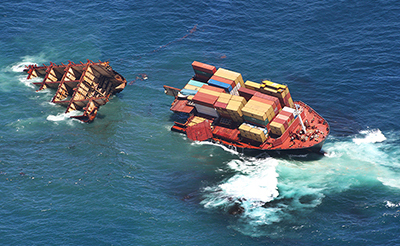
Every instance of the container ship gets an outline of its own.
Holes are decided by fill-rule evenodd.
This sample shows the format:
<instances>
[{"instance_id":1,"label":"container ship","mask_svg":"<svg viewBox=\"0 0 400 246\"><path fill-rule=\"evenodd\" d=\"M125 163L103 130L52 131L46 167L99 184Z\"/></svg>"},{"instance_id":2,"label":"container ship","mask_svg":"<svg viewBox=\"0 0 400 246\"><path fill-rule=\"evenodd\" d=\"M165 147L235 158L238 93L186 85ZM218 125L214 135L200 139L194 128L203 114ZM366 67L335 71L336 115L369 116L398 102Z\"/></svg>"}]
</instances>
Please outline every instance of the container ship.
<instances>
[{"instance_id":1,"label":"container ship","mask_svg":"<svg viewBox=\"0 0 400 246\"><path fill-rule=\"evenodd\" d=\"M186 134L189 139L196 141L208 141L224 145L245 154L256 155L261 153L274 154L293 154L322 153L321 149L330 131L328 122L309 106L301 101L293 101L288 86L265 80L259 83L248 80L244 81L241 73L195 61L191 64L195 73L182 89L164 85L166 94L174 97L170 110L179 115L180 121L176 121L170 130Z\"/></svg>"}]
</instances>

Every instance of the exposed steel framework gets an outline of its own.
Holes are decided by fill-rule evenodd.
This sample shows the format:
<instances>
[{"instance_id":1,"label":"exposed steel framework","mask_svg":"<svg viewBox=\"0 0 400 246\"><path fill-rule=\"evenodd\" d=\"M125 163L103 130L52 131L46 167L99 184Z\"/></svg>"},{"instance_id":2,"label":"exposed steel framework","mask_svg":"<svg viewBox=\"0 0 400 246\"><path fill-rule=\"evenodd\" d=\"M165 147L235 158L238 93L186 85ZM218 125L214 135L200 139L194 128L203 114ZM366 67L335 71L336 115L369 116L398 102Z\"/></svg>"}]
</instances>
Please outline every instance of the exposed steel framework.
<instances>
[{"instance_id":1,"label":"exposed steel framework","mask_svg":"<svg viewBox=\"0 0 400 246\"><path fill-rule=\"evenodd\" d=\"M66 64L57 65L51 62L49 66L43 64L42 66L33 65L29 65L24 71L28 73L27 79L39 77L43 78L43 82L38 82L32 83L40 87L37 91L49 88L57 89L51 102L67 107L65 114L77 110L83 111L83 115L71 116L84 122L89 122L93 121L97 114L99 107L105 104L109 101L110 96L120 92L125 88L127 82L123 76L113 70L108 62L95 62L88 60L85 64L81 62L77 64L70 61Z\"/></svg>"}]
</instances>

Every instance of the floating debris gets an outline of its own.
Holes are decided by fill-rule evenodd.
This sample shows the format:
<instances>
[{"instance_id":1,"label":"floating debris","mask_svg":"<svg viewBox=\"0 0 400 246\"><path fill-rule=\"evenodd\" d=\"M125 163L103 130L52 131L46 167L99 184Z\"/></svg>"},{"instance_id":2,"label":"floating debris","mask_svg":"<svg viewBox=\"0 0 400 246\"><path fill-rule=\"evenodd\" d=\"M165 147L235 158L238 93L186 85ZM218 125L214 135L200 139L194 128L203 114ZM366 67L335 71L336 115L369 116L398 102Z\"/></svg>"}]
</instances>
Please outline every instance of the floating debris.
<instances>
[{"instance_id":1,"label":"floating debris","mask_svg":"<svg viewBox=\"0 0 400 246\"><path fill-rule=\"evenodd\" d=\"M67 107L65 114L77 110L83 111L83 115L71 116L84 122L92 122L97 114L99 107L107 103L110 96L120 92L125 88L127 82L123 76L113 70L108 62L94 62L87 59L87 63L82 63L76 64L70 61L67 65L60 63L63 65L58 65L51 62L49 66L43 65L44 66L30 65L23 71L28 73L27 79L39 77L43 78L43 82L36 82L32 84L39 86L38 91L48 88L55 88L56 92L51 102L62 105Z\"/></svg>"}]
</instances>

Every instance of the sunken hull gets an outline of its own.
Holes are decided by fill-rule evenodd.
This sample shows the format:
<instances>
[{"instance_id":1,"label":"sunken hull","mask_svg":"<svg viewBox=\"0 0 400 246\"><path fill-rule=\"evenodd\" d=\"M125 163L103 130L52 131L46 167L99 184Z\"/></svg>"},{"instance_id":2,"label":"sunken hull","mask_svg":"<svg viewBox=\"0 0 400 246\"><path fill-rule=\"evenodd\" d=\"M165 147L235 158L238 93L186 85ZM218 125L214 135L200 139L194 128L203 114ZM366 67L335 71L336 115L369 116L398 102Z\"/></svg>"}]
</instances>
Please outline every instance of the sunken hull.
<instances>
[{"instance_id":1,"label":"sunken hull","mask_svg":"<svg viewBox=\"0 0 400 246\"><path fill-rule=\"evenodd\" d=\"M51 88L56 90L55 95L50 102L67 107L65 113L69 113L76 110L83 112L81 115L69 116L84 122L92 122L96 116L100 106L105 105L109 100L111 96L122 91L125 87L127 82L124 77L112 69L108 62L94 62L89 60L85 63L80 63L76 64L70 61L66 64L59 65L52 63L48 65L39 66L35 65L29 65L24 71L28 74L27 79L37 78L43 78L42 82L32 83L40 88L37 91L43 90L47 88Z\"/></svg>"},{"instance_id":2,"label":"sunken hull","mask_svg":"<svg viewBox=\"0 0 400 246\"><path fill-rule=\"evenodd\" d=\"M321 150L330 132L329 123L308 105L300 101L293 102L289 92L287 86L265 81L260 84L249 81L243 82L240 74L224 70L220 73L210 65L194 62L192 65L196 74L182 90L164 85L165 93L175 97L170 110L180 115L185 115L184 120L179 122L175 121L171 130L185 134L193 141L207 141L223 145L246 155L256 156L265 153L272 155L304 155L310 153L322 154ZM232 80L236 79L237 83L230 83L231 87L215 82L214 79L229 83L226 77ZM222 91L213 87L223 87ZM224 80L218 76L225 76ZM197 84L199 88L192 87ZM208 72L209 77L205 78Z\"/></svg>"}]
</instances>

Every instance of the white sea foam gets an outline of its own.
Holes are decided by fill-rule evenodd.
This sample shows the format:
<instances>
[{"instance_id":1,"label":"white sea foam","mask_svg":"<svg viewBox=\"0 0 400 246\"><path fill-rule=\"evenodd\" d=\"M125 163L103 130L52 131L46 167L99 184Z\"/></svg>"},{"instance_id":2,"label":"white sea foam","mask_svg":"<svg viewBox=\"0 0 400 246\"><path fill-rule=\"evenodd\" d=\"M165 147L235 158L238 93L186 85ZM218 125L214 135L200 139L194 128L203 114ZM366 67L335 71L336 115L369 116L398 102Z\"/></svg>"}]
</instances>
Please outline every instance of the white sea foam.
<instances>
[{"instance_id":1,"label":"white sea foam","mask_svg":"<svg viewBox=\"0 0 400 246\"><path fill-rule=\"evenodd\" d=\"M38 65L38 64L33 62L27 61L23 61L11 66L11 70L14 72L18 72L20 73L24 71L27 67L27 66L32 65Z\"/></svg>"},{"instance_id":2,"label":"white sea foam","mask_svg":"<svg viewBox=\"0 0 400 246\"><path fill-rule=\"evenodd\" d=\"M211 145L219 147L226 151L231 153L235 155L239 155L240 154L234 146L233 146L230 148L229 148L224 145L211 142L207 141L195 141L191 144L196 145Z\"/></svg>"},{"instance_id":3,"label":"white sea foam","mask_svg":"<svg viewBox=\"0 0 400 246\"><path fill-rule=\"evenodd\" d=\"M56 115L50 115L45 118L49 121L58 122L62 121L66 121L69 123L67 124L72 124L73 121L79 121L69 117L79 115L83 112L77 111L73 111L69 113L60 113Z\"/></svg>"},{"instance_id":4,"label":"white sea foam","mask_svg":"<svg viewBox=\"0 0 400 246\"><path fill-rule=\"evenodd\" d=\"M278 175L276 171L277 160L271 158L263 159L256 159L239 159L233 160L228 163L229 168L237 172L234 176L214 186L204 188L205 198L201 203L207 208L228 208L236 202L240 201L240 206L244 207L245 211L244 217L251 218L251 222L262 221L261 224L271 223L271 216L267 216L266 211L271 212L271 209L267 209L261 206L280 195L277 189L278 179Z\"/></svg>"},{"instance_id":5,"label":"white sea foam","mask_svg":"<svg viewBox=\"0 0 400 246\"><path fill-rule=\"evenodd\" d=\"M359 145L361 144L368 143L373 143L382 142L386 140L386 138L379 129L376 129L372 130L368 130L360 131L360 134L364 135L366 137L362 138L355 138L354 137L353 142Z\"/></svg>"},{"instance_id":6,"label":"white sea foam","mask_svg":"<svg viewBox=\"0 0 400 246\"><path fill-rule=\"evenodd\" d=\"M400 203L394 203L390 201L386 201L386 207L391 208L395 208L400 207Z\"/></svg>"},{"instance_id":7,"label":"white sea foam","mask_svg":"<svg viewBox=\"0 0 400 246\"><path fill-rule=\"evenodd\" d=\"M257 235L263 231L260 226L273 224L285 220L292 220L293 210L300 214L305 214L323 203L325 196L332 193L339 193L357 186L369 185L380 182L387 186L400 188L400 181L397 180L400 164L383 150L386 143L382 142L387 138L378 130L361 131L359 137L353 138L328 140L324 146L325 156L317 160L297 160L275 159L270 157L264 158L251 158L238 155L238 159L227 162L226 167L234 171L234 175L214 185L204 188L203 193L204 199L202 203L206 208L213 209L218 208L227 212L237 202L245 210L238 218L238 223L232 227L248 235ZM218 173L226 172L226 168L218 169Z\"/></svg>"}]
</instances>

